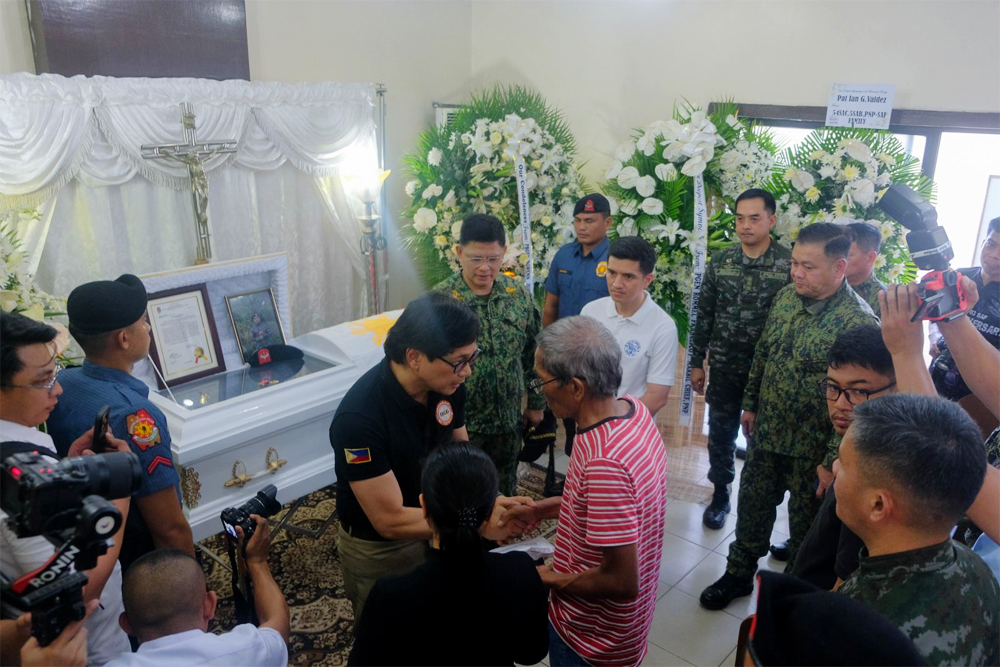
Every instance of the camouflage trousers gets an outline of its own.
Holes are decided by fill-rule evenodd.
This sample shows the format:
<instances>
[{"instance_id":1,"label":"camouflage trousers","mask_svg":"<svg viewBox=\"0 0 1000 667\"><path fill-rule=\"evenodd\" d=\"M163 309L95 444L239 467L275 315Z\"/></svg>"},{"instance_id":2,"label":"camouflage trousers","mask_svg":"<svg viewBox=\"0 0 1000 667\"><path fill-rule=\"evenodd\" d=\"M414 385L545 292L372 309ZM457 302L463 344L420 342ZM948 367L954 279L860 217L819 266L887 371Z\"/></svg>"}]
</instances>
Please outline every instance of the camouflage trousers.
<instances>
[{"instance_id":1,"label":"camouflage trousers","mask_svg":"<svg viewBox=\"0 0 1000 667\"><path fill-rule=\"evenodd\" d=\"M720 369L711 371L706 394L706 401L709 406L709 432L707 445L710 468L708 475L709 481L717 486L732 484L735 478L735 443L740 427L741 403L748 376L744 373L729 373Z\"/></svg>"},{"instance_id":2,"label":"camouflage trousers","mask_svg":"<svg viewBox=\"0 0 1000 667\"><path fill-rule=\"evenodd\" d=\"M736 540L730 545L727 572L747 580L756 572L758 559L767 553L776 516L776 507L781 504L786 489L790 492L788 508L790 533L787 571L792 571L798 548L810 527L822 501L815 496L816 468L821 460L795 457L764 450L758 444L748 450L745 464L742 470L738 500Z\"/></svg>"},{"instance_id":3,"label":"camouflage trousers","mask_svg":"<svg viewBox=\"0 0 1000 667\"><path fill-rule=\"evenodd\" d=\"M522 437L517 434L487 434L470 432L469 437L471 442L478 444L494 463L498 471L499 485L499 492L507 496L516 495L518 458L522 444Z\"/></svg>"}]
</instances>

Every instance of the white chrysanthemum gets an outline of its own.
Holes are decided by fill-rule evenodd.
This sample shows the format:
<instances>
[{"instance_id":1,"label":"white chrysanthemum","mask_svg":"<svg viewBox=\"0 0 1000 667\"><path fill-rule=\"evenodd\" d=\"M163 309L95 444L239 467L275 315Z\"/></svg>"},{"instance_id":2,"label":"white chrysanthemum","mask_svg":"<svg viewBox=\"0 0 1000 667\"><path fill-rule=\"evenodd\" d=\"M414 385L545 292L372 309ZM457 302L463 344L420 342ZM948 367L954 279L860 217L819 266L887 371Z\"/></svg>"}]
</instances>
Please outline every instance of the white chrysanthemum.
<instances>
[{"instance_id":1,"label":"white chrysanthemum","mask_svg":"<svg viewBox=\"0 0 1000 667\"><path fill-rule=\"evenodd\" d=\"M427 161L432 166L439 166L443 156L442 152L439 148L435 147L428 152Z\"/></svg>"}]
</instances>

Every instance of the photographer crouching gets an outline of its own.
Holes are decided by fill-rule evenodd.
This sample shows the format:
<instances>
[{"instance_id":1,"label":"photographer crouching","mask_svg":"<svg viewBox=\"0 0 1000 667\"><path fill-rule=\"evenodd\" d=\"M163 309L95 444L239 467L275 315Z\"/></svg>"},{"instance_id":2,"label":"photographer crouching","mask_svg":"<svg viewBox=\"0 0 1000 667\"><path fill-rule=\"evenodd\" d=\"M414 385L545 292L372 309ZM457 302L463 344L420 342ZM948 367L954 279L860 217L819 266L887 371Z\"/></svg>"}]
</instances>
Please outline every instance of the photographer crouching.
<instances>
[{"instance_id":1,"label":"photographer crouching","mask_svg":"<svg viewBox=\"0 0 1000 667\"><path fill-rule=\"evenodd\" d=\"M123 589L125 611L121 618L121 626L130 634L139 637L140 645L136 653L125 653L109 663L108 667L134 667L217 664L270 667L288 665L287 645L290 629L289 609L282 593L270 572L267 562L271 541L270 530L266 520L255 513L251 518L257 527L247 541L242 526L236 526L245 567L254 588L255 609L260 621L259 628L249 623L239 625L226 634L218 635L207 632L209 623L215 615L217 596L214 591L208 591L203 571L197 561L187 553L173 549L160 549L140 557L126 573Z\"/></svg>"},{"instance_id":2,"label":"photographer crouching","mask_svg":"<svg viewBox=\"0 0 1000 667\"><path fill-rule=\"evenodd\" d=\"M36 428L47 419L62 392L56 376L56 329L18 314L2 313L0 317L0 439L3 443L0 461L14 454L36 451L41 455L38 461L52 464L47 471L59 470L55 448L50 437ZM114 543L85 571L86 581L82 588L82 599L74 612L82 618L84 605L96 608L83 623L83 629L75 622L63 630L63 624L56 622L54 633L64 632L51 645L50 654L71 636L77 645L81 633L86 637L88 665L101 666L129 647L128 638L116 622L122 609L122 574L118 559L122 541L122 526L129 510L128 488L125 497L112 501L121 516L117 531L109 535L97 535L102 543L109 537ZM67 564L74 560L74 545L68 550L57 551L47 531L31 530L30 521L22 521L4 511L0 516L0 564L5 578L11 577L11 591L4 590L4 610L18 609L7 596L11 593L26 593L45 598L47 584L66 581L62 575L71 574ZM0 659L4 665L16 665L21 663L21 648L29 639L32 623L37 629L42 612L36 608L32 622L9 620L0 621ZM70 458L92 452L93 430L76 439L69 451ZM16 501L20 490L13 479L6 479L3 491L4 509L8 511L8 500ZM108 452L130 452L127 443L107 436L106 447ZM49 643L51 638L37 638L24 648L30 652ZM66 610L55 610L53 618ZM76 509L68 506L57 508L63 510ZM77 556L80 564L88 560ZM51 514L39 518L54 519Z\"/></svg>"}]
</instances>

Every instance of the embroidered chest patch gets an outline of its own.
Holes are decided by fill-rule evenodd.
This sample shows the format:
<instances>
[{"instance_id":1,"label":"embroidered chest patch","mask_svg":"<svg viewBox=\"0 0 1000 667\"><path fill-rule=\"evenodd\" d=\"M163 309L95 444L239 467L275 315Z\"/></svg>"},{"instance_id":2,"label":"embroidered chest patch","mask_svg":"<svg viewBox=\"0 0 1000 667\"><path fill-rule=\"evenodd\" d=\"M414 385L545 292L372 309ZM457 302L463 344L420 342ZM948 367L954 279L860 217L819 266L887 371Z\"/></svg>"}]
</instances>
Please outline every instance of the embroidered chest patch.
<instances>
[{"instance_id":1,"label":"embroidered chest patch","mask_svg":"<svg viewBox=\"0 0 1000 667\"><path fill-rule=\"evenodd\" d=\"M627 341L624 345L624 350L625 354L629 357L634 357L640 352L641 348L640 342L634 339Z\"/></svg>"},{"instance_id":2,"label":"embroidered chest patch","mask_svg":"<svg viewBox=\"0 0 1000 667\"><path fill-rule=\"evenodd\" d=\"M449 401L442 400L444 401L439 402L435 410L435 416L438 423L443 426L449 426L452 422L454 418L454 411L452 406Z\"/></svg>"},{"instance_id":3,"label":"embroidered chest patch","mask_svg":"<svg viewBox=\"0 0 1000 667\"><path fill-rule=\"evenodd\" d=\"M127 431L132 441L142 450L148 449L160 443L162 439L159 428L154 419L145 409L140 409L139 411L126 417Z\"/></svg>"}]
</instances>

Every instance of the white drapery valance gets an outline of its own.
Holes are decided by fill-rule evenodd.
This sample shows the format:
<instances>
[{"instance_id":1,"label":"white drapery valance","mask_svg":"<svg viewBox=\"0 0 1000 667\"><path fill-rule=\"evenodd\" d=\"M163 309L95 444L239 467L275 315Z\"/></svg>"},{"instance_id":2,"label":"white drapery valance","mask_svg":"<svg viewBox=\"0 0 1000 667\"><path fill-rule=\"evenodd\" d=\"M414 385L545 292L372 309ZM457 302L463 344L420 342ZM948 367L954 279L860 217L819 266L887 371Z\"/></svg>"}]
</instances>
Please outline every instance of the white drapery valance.
<instances>
[{"instance_id":1,"label":"white drapery valance","mask_svg":"<svg viewBox=\"0 0 1000 667\"><path fill-rule=\"evenodd\" d=\"M238 140L238 152L214 157L204 167L211 180L222 166L234 166L250 170L274 170L286 161L312 176L332 176L348 161L365 160L357 144L374 146L374 87L366 84L304 83L292 85L192 79L122 79L94 77L17 74L0 78L0 193L8 206L35 206L78 175L92 187L122 184L137 174L156 184L182 190L190 187L186 167L173 161L143 159L142 144L182 143L180 102L190 102L195 110L199 141Z\"/></svg>"},{"instance_id":2,"label":"white drapery valance","mask_svg":"<svg viewBox=\"0 0 1000 667\"><path fill-rule=\"evenodd\" d=\"M196 117L198 142L237 140L237 152L213 157L203 165L209 180L209 219L214 257L223 261L274 252L289 252L291 285L295 293L294 329L300 333L362 315L365 260L360 251L360 204L345 188L341 176L373 170L377 165L374 113L376 89L370 84L306 83L286 84L190 79L126 79L19 74L0 77L0 211L37 206L41 218L19 231L41 287L63 297L75 286L89 280L113 278L121 272L148 273L180 268L194 263L194 217L187 166L171 160L142 158L141 145L183 143L180 103L190 102Z\"/></svg>"}]
</instances>

